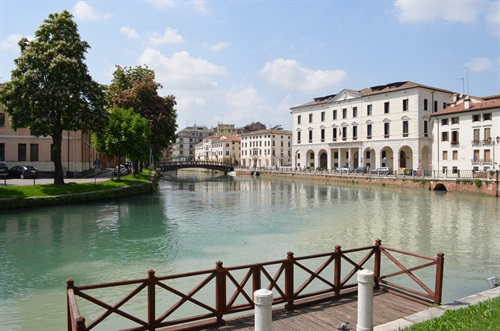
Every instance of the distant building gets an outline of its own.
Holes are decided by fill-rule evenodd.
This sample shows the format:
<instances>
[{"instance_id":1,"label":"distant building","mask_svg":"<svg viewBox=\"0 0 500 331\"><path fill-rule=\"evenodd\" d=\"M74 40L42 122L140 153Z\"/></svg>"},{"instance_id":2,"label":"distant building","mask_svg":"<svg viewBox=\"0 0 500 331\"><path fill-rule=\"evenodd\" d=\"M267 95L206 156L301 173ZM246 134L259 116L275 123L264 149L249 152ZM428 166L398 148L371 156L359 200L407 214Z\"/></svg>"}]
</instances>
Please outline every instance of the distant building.
<instances>
[{"instance_id":1,"label":"distant building","mask_svg":"<svg viewBox=\"0 0 500 331\"><path fill-rule=\"evenodd\" d=\"M434 144L432 161L434 169L438 170L445 174L458 176L460 170L467 170L486 171L494 169L499 169L498 165L500 158L500 95L492 97L480 98L467 96L459 100L454 100L449 107L432 114Z\"/></svg>"},{"instance_id":2,"label":"distant building","mask_svg":"<svg viewBox=\"0 0 500 331\"><path fill-rule=\"evenodd\" d=\"M287 166L291 166L292 136L292 132L287 130L275 130L268 129L251 132L241 134L241 166L249 168L271 168Z\"/></svg>"},{"instance_id":3,"label":"distant building","mask_svg":"<svg viewBox=\"0 0 500 331\"><path fill-rule=\"evenodd\" d=\"M291 108L293 120L293 155L292 162L294 168L320 168L330 170L341 166L353 169L360 166L373 168L387 165L393 170L414 169L430 169L432 156L432 140L430 122L431 114L445 108L452 100L454 92L407 81L369 87L358 91L345 89L337 94L316 98L311 102Z\"/></svg>"},{"instance_id":4,"label":"distant building","mask_svg":"<svg viewBox=\"0 0 500 331\"><path fill-rule=\"evenodd\" d=\"M234 134L228 134L230 135L217 136L213 135L206 138L195 146L196 161L206 161L230 163L236 165L240 165L240 144L241 140L239 136Z\"/></svg>"},{"instance_id":5,"label":"distant building","mask_svg":"<svg viewBox=\"0 0 500 331\"><path fill-rule=\"evenodd\" d=\"M244 126L242 130L242 133L250 132L267 129L267 127L263 124L259 122L251 122L253 123Z\"/></svg>"},{"instance_id":6,"label":"distant building","mask_svg":"<svg viewBox=\"0 0 500 331\"><path fill-rule=\"evenodd\" d=\"M195 158L195 145L202 141L206 137L210 135L210 130L205 126L193 126L191 127L187 127L177 133L177 138L176 142L172 145L170 154L173 160L179 159L194 160Z\"/></svg>"},{"instance_id":7,"label":"distant building","mask_svg":"<svg viewBox=\"0 0 500 331\"><path fill-rule=\"evenodd\" d=\"M9 113L5 112L3 104L0 107L0 162L6 163L9 168L18 165L30 165L36 167L39 171L41 176L49 177L53 175L55 170L53 160L51 156L52 142L52 137L36 137L30 134L30 128L25 128L14 131L10 125L10 117ZM91 134L80 131L64 131L62 143L61 156L62 165L65 177L80 177L89 173L94 167L93 163L98 156L91 143ZM106 159L101 159L100 162L101 167L106 167Z\"/></svg>"},{"instance_id":8,"label":"distant building","mask_svg":"<svg viewBox=\"0 0 500 331\"><path fill-rule=\"evenodd\" d=\"M236 129L234 124L221 124L219 123L216 128L215 130L215 134L216 134L219 136L235 134L237 134L237 129Z\"/></svg>"}]
</instances>

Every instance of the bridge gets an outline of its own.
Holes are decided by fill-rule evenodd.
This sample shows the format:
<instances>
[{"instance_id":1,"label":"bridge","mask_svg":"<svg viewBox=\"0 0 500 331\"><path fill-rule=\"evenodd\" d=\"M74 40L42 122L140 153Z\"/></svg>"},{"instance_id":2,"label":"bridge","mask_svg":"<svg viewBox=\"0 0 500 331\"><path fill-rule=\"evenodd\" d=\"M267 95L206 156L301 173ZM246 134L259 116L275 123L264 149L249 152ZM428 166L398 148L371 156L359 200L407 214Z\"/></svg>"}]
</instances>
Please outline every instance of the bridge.
<instances>
[{"instance_id":1,"label":"bridge","mask_svg":"<svg viewBox=\"0 0 500 331\"><path fill-rule=\"evenodd\" d=\"M230 163L215 162L209 161L175 161L173 162L159 162L156 167L159 171L172 171L185 168L202 168L221 171L225 174L229 172L234 171L234 165Z\"/></svg>"}]
</instances>

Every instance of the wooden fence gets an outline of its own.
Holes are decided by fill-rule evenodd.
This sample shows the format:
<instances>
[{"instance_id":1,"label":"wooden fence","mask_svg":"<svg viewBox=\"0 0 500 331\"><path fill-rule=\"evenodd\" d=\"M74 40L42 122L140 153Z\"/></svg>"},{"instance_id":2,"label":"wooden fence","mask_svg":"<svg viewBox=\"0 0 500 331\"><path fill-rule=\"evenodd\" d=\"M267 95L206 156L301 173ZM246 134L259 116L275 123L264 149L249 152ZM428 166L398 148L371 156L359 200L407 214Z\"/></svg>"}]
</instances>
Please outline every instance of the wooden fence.
<instances>
[{"instance_id":1,"label":"wooden fence","mask_svg":"<svg viewBox=\"0 0 500 331\"><path fill-rule=\"evenodd\" d=\"M341 250L341 246L336 246L334 252L297 257L290 251L286 259L233 267L224 267L222 262L218 261L214 269L158 277L153 270L148 271L148 278L92 285L76 286L71 278L67 282L67 315L68 331L92 330L97 326L116 317L126 321L127 327L122 330L155 330L166 327L193 325L207 327L211 325L223 325L225 315L253 310L253 292L259 289L266 288L273 291L273 305L284 304L288 310L298 305L326 300L357 291L356 273L370 261L375 277L375 287L399 292L416 298L440 304L442 296L444 254L438 253L436 259L383 246L378 239L374 246L345 250ZM128 287L134 288L114 304L109 304L89 292L108 291ZM102 312L95 316L88 324L80 312L78 300L84 302L86 307L95 305ZM139 305L148 312L134 313L127 312L124 306L134 298L139 298ZM426 281L430 278L433 284L428 284L416 275L416 271L426 269ZM181 279L183 284L189 284L190 290L180 290L175 286ZM413 259L427 262L409 267L403 265ZM162 298L167 296L175 298L165 305ZM207 294L205 300L196 296L204 290ZM392 280L403 275L406 281ZM388 273L382 274L382 269L388 269ZM434 268L429 278L429 268ZM394 255L401 255L398 260ZM112 329L120 329L114 325Z\"/></svg>"}]
</instances>

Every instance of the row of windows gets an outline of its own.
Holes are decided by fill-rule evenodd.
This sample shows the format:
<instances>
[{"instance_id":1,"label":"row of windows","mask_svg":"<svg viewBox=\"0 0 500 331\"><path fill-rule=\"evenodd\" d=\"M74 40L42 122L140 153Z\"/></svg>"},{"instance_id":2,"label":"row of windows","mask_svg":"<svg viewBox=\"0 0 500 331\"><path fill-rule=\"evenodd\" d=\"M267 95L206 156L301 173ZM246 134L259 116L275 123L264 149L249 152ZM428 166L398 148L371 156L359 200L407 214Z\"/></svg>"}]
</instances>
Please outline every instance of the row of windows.
<instances>
[{"instance_id":1,"label":"row of windows","mask_svg":"<svg viewBox=\"0 0 500 331\"><path fill-rule=\"evenodd\" d=\"M276 156L275 150L265 150L259 149L261 150L245 150L241 152L241 155L244 156L258 156L267 155ZM289 158L291 156L291 152L289 149L287 153L288 155ZM283 157L284 155L283 151L282 153L281 151L280 156Z\"/></svg>"},{"instance_id":2,"label":"row of windows","mask_svg":"<svg viewBox=\"0 0 500 331\"><path fill-rule=\"evenodd\" d=\"M29 147L29 154L30 158L29 161L39 161L39 145L37 144L30 144ZM18 161L28 161L27 156L27 144L21 143L19 144L18 145ZM0 161L5 161L5 145L4 143L0 143Z\"/></svg>"},{"instance_id":3,"label":"row of windows","mask_svg":"<svg viewBox=\"0 0 500 331\"><path fill-rule=\"evenodd\" d=\"M402 111L409 111L409 99L402 99ZM373 113L373 104L366 104L366 115L370 117ZM384 102L384 114L390 113L390 102ZM358 107L355 106L351 108L352 114L352 118L358 117ZM348 118L348 108L342 108L341 112L342 119ZM326 121L326 112L322 111L320 114L320 121L322 122ZM332 115L334 120L338 120L338 110L334 108ZM428 100L424 98L424 111L428 111ZM308 123L313 123L313 112L308 115ZM438 101L434 101L434 112L438 111ZM301 115L297 115L297 124L300 125L302 120ZM446 103L443 103L443 110L446 106Z\"/></svg>"},{"instance_id":4,"label":"row of windows","mask_svg":"<svg viewBox=\"0 0 500 331\"><path fill-rule=\"evenodd\" d=\"M258 147L262 147L262 141L252 141L248 142L243 142L242 144L242 148L249 148ZM271 146L270 141L264 141L264 147L269 147ZM275 141L272 141L272 147L274 147L276 146ZM284 147L284 143L282 140L280 143L281 147ZM290 142L288 142L288 147L290 147Z\"/></svg>"},{"instance_id":5,"label":"row of windows","mask_svg":"<svg viewBox=\"0 0 500 331\"><path fill-rule=\"evenodd\" d=\"M490 162L492 161L491 156L491 151L490 149L486 149L482 151L482 156L480 150L473 150L473 157L472 162ZM459 150L453 150L451 154L452 159L450 160L459 160ZM445 150L443 151L442 152L442 160L446 161L449 160L449 151Z\"/></svg>"},{"instance_id":6,"label":"row of windows","mask_svg":"<svg viewBox=\"0 0 500 331\"><path fill-rule=\"evenodd\" d=\"M492 119L492 114L490 113L486 113L482 114L476 114L472 115L472 122L489 121L493 120ZM453 118L449 118L441 119L441 126L445 126L449 124L449 123L454 124L459 124L459 117L451 117Z\"/></svg>"},{"instance_id":7,"label":"row of windows","mask_svg":"<svg viewBox=\"0 0 500 331\"><path fill-rule=\"evenodd\" d=\"M341 140L346 141L348 136L347 127L343 127L341 128L332 128L332 141L337 141L337 139ZM402 121L403 137L408 137L409 133L409 121ZM372 139L373 125L371 124L367 124L366 129L366 139ZM386 122L388 123L384 123L384 138L390 138L390 123ZM358 126L352 126L352 140L357 140L358 136ZM326 129L320 129L320 137L322 143L326 140ZM424 121L424 136L427 137L428 135L428 121ZM313 140L313 130L308 130L308 140L311 144ZM301 143L301 131L297 131L297 143Z\"/></svg>"},{"instance_id":8,"label":"row of windows","mask_svg":"<svg viewBox=\"0 0 500 331\"><path fill-rule=\"evenodd\" d=\"M266 135L262 136L242 136L241 139L243 140L256 139L260 139L271 138L271 135ZM282 135L279 137L282 139L284 139L284 136ZM273 140L275 138L277 137L274 135L272 135ZM290 139L290 135L288 135L287 138Z\"/></svg>"},{"instance_id":9,"label":"row of windows","mask_svg":"<svg viewBox=\"0 0 500 331\"><path fill-rule=\"evenodd\" d=\"M493 143L491 135L491 127L483 128L483 133L482 140L480 134L482 129L478 128L473 129L473 136L472 145L486 144L489 145ZM458 130L452 130L450 138L450 132L444 131L446 132L441 132L441 141L446 142L451 141L451 145L459 145L460 141L459 137L460 137Z\"/></svg>"}]
</instances>

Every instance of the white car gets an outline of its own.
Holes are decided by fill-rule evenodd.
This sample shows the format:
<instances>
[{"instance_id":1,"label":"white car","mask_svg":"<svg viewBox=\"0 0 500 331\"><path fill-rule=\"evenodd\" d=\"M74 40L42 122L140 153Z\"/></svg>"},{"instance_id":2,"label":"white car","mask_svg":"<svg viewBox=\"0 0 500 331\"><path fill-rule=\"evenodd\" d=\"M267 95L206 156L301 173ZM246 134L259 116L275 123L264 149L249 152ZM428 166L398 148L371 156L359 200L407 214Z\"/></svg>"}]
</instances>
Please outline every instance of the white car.
<instances>
[{"instance_id":1,"label":"white car","mask_svg":"<svg viewBox=\"0 0 500 331\"><path fill-rule=\"evenodd\" d=\"M347 173L351 172L349 171L351 170L347 167L338 167L336 170L336 172Z\"/></svg>"},{"instance_id":2,"label":"white car","mask_svg":"<svg viewBox=\"0 0 500 331\"><path fill-rule=\"evenodd\" d=\"M124 165L120 165L120 176L124 176L129 174L128 170ZM118 175L118 166L116 166L113 172L113 175L116 176Z\"/></svg>"},{"instance_id":3,"label":"white car","mask_svg":"<svg viewBox=\"0 0 500 331\"><path fill-rule=\"evenodd\" d=\"M371 171L372 173L381 174L389 174L391 173L391 169L388 167L379 167Z\"/></svg>"}]
</instances>

